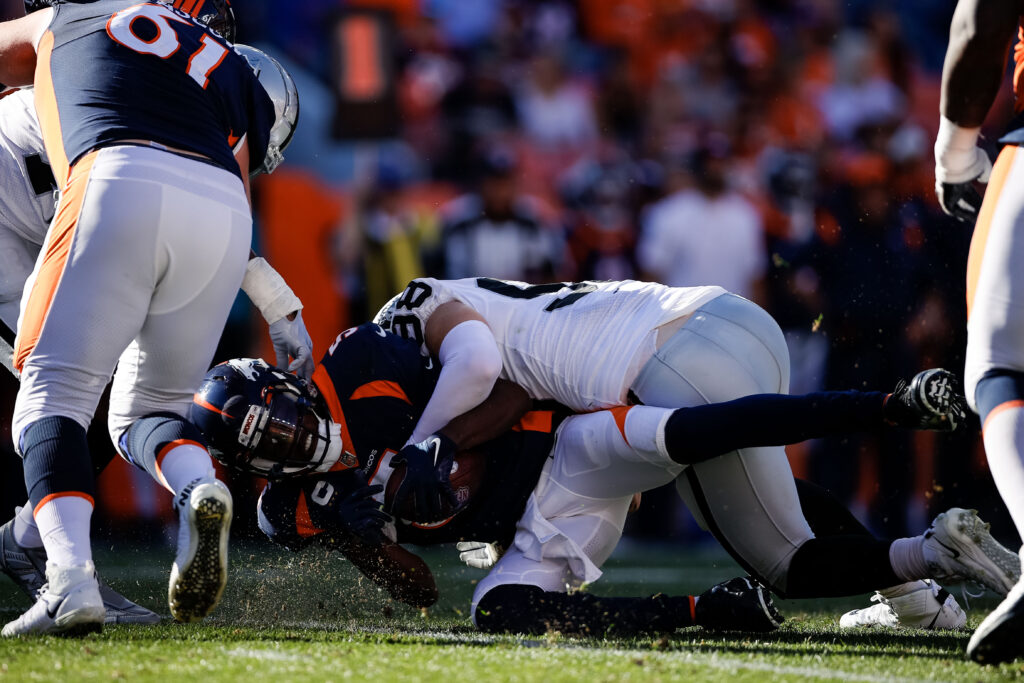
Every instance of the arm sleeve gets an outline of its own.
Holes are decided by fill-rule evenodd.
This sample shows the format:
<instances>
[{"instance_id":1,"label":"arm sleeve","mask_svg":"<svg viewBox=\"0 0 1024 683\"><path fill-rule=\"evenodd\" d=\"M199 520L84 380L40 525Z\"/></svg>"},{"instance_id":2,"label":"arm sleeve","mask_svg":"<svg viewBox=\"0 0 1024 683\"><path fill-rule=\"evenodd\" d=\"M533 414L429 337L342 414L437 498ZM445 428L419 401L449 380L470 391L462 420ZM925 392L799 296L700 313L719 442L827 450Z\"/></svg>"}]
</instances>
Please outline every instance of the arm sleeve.
<instances>
[{"instance_id":1,"label":"arm sleeve","mask_svg":"<svg viewBox=\"0 0 1024 683\"><path fill-rule=\"evenodd\" d=\"M449 421L477 406L488 397L502 369L501 357L495 340L488 326L479 320L470 320L461 323L452 328L445 337L440 347L439 358L442 368L435 388L407 444L417 443L444 427Z\"/></svg>"}]
</instances>

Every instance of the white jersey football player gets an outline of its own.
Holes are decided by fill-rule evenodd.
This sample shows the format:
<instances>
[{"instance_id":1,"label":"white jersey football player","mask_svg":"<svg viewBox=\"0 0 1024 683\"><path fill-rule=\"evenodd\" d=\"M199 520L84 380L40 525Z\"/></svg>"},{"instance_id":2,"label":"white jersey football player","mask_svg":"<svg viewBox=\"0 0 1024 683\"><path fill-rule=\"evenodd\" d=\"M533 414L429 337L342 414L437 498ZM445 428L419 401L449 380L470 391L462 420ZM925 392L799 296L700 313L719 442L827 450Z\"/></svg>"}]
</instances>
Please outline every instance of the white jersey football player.
<instances>
[{"instance_id":1,"label":"white jersey football player","mask_svg":"<svg viewBox=\"0 0 1024 683\"><path fill-rule=\"evenodd\" d=\"M756 304L717 287L679 288L631 281L534 284L479 278L449 281L417 279L379 312L376 322L395 333L419 341L422 352L438 358L442 366L437 386L401 458L430 457L431 434L484 399L499 376L520 384L534 399L554 399L580 412L634 404L674 409L723 402L752 394L788 393L790 363L784 337L776 321ZM712 532L741 565L781 595L809 592L824 596L843 577L810 569L837 565L836 559L848 553L848 546L833 539L816 538L803 514L794 480L783 446L743 448L709 462L679 468L672 474L680 494L700 524ZM890 580L887 598L930 588L919 581L937 546L921 536L895 541L888 552L890 563L878 558L877 566L893 568ZM960 547L986 548L965 538L963 529L986 541L982 523L969 510L939 519L927 535L942 535ZM423 485L439 492L421 512L426 520L445 489L447 473L432 471L433 479ZM1005 587L1018 574L1012 569L996 568L1002 578L994 583ZM950 385L925 386L927 393L952 392ZM990 568L995 562L982 554L969 560Z\"/></svg>"}]
</instances>

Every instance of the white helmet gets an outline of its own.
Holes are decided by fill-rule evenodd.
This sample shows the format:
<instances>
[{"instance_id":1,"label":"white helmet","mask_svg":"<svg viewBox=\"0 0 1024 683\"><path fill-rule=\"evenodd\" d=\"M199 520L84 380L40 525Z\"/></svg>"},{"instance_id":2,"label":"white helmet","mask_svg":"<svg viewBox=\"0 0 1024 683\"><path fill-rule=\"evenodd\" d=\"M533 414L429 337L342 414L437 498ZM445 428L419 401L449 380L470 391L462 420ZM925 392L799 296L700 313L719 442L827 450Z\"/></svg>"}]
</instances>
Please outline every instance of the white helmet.
<instances>
[{"instance_id":1,"label":"white helmet","mask_svg":"<svg viewBox=\"0 0 1024 683\"><path fill-rule=\"evenodd\" d=\"M261 84L273 102L275 110L276 120L270 132L267 154L261 165L251 172L250 176L272 172L283 160L283 152L290 142L294 133L299 113L299 101L296 86L291 76L277 60L260 50L247 45L235 44L234 48L250 65Z\"/></svg>"}]
</instances>

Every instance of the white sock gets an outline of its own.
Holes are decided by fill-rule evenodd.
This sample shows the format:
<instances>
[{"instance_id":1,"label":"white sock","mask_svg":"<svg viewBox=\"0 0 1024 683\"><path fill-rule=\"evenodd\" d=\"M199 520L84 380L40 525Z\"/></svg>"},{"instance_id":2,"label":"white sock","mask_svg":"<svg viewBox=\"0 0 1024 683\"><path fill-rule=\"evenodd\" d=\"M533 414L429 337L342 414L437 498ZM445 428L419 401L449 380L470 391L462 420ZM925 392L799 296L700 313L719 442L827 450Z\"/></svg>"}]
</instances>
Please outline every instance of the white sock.
<instances>
[{"instance_id":1,"label":"white sock","mask_svg":"<svg viewBox=\"0 0 1024 683\"><path fill-rule=\"evenodd\" d=\"M915 580L877 591L885 598L889 599L906 595L922 588L928 588L928 584L921 580Z\"/></svg>"},{"instance_id":2,"label":"white sock","mask_svg":"<svg viewBox=\"0 0 1024 683\"><path fill-rule=\"evenodd\" d=\"M186 486L196 479L205 477L211 474L213 469L211 458L207 450L197 445L187 443L174 447L157 460L157 470L160 476L160 483L176 495Z\"/></svg>"},{"instance_id":3,"label":"white sock","mask_svg":"<svg viewBox=\"0 0 1024 683\"><path fill-rule=\"evenodd\" d=\"M983 439L990 471L1003 500L1011 515L1019 533L1024 534L1024 407L1013 407L997 408L990 413L983 426Z\"/></svg>"},{"instance_id":4,"label":"white sock","mask_svg":"<svg viewBox=\"0 0 1024 683\"><path fill-rule=\"evenodd\" d=\"M16 542L23 548L38 548L43 546L43 542L33 516L31 507L27 505L22 507L17 507L13 527L13 535Z\"/></svg>"},{"instance_id":5,"label":"white sock","mask_svg":"<svg viewBox=\"0 0 1024 683\"><path fill-rule=\"evenodd\" d=\"M35 521L48 557L48 561L62 567L71 567L80 566L92 561L90 538L90 525L94 502L79 495L63 495L46 502L35 511Z\"/></svg>"},{"instance_id":6,"label":"white sock","mask_svg":"<svg viewBox=\"0 0 1024 683\"><path fill-rule=\"evenodd\" d=\"M923 551L923 543L924 539L923 535L909 538L903 538L893 541L889 550L889 557L892 568L897 577L908 582L928 578L929 574Z\"/></svg>"}]
</instances>

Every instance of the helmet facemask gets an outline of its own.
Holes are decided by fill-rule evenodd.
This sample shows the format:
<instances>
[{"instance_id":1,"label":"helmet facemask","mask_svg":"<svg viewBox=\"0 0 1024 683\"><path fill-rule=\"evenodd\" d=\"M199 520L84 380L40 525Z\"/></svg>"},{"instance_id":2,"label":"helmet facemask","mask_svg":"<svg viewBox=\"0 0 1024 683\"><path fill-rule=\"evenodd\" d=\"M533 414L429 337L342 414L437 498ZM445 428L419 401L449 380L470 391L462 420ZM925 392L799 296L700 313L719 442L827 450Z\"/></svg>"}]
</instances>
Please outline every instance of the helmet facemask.
<instances>
[{"instance_id":1,"label":"helmet facemask","mask_svg":"<svg viewBox=\"0 0 1024 683\"><path fill-rule=\"evenodd\" d=\"M330 420L319 417L311 399L286 382L265 387L262 393L262 402L250 405L242 422L238 435L238 443L242 448L236 465L270 478L290 477L317 471L326 471L337 462L341 450L340 431Z\"/></svg>"}]
</instances>

